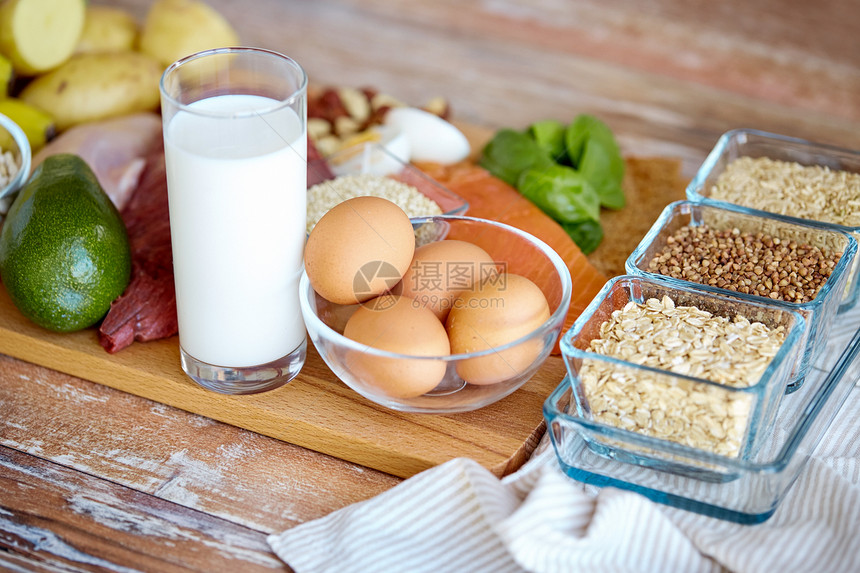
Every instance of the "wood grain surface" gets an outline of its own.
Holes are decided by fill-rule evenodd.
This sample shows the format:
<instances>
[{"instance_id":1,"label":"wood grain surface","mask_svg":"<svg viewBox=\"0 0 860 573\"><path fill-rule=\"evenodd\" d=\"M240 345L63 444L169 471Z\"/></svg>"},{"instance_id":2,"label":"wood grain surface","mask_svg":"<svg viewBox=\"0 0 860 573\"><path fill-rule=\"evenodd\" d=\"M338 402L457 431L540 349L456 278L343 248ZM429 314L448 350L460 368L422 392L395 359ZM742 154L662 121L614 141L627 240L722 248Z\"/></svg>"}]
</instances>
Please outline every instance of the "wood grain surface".
<instances>
[{"instance_id":1,"label":"wood grain surface","mask_svg":"<svg viewBox=\"0 0 860 573\"><path fill-rule=\"evenodd\" d=\"M0 288L0 352L8 355L188 411L405 478L456 457L470 457L501 477L518 468L532 452L543 432L542 403L564 376L565 368L559 357L551 357L526 385L501 401L473 412L451 415L427 415L400 413L371 403L341 383L309 344L307 361L300 374L290 383L274 391L245 396L228 396L208 391L193 383L180 368L178 338L137 344L111 356L99 345L95 328L66 334L52 333L30 322L15 308L4 289Z\"/></svg>"},{"instance_id":2,"label":"wood grain surface","mask_svg":"<svg viewBox=\"0 0 860 573\"><path fill-rule=\"evenodd\" d=\"M667 0L497 0L482 2L379 0L255 0L251 2L207 0L234 24L244 44L272 48L298 59L316 85L372 86L418 106L438 95L450 100L456 121L487 128L522 127L540 119L568 120L580 112L597 114L613 128L628 158L659 158L675 166L681 182L691 177L721 133L736 127L752 127L853 148L860 148L860 5L852 0L729 0L722 2ZM47 368L0 356L0 571L226 571L287 570L265 547L265 535L310 520L392 488L401 478L163 404L59 371L83 368L75 363ZM611 274L617 274L622 254L678 190L651 159L630 167L645 174L631 208L618 213L619 227L631 230L610 235L592 259ZM151 0L99 1L128 9L142 22ZM117 384L128 384L121 373L111 373ZM55 364L68 358L52 355Z\"/></svg>"}]
</instances>

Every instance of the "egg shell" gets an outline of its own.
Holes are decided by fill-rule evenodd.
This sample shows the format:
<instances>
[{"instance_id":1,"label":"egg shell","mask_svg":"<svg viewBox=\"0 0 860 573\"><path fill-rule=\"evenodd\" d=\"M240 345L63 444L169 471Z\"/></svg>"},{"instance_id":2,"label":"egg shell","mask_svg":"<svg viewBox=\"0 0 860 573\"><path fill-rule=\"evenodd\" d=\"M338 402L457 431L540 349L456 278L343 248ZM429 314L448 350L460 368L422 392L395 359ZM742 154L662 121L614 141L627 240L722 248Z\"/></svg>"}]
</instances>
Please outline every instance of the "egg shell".
<instances>
[{"instance_id":1,"label":"egg shell","mask_svg":"<svg viewBox=\"0 0 860 573\"><path fill-rule=\"evenodd\" d=\"M512 273L502 273L496 278L483 281L457 298L448 316L446 323L452 354L479 352L502 346L529 334L548 320L551 314L546 298L540 288L527 278ZM470 384L481 385L495 384L516 377L531 366L545 348L543 339L529 339L508 349L484 356L460 360L457 365L457 374Z\"/></svg>"},{"instance_id":2,"label":"egg shell","mask_svg":"<svg viewBox=\"0 0 860 573\"><path fill-rule=\"evenodd\" d=\"M395 288L395 292L411 298L432 311L440 320L444 322L457 297L464 291L470 289L487 273L497 274L497 265L485 250L471 243L460 240L443 240L420 246L416 249L411 262L401 281Z\"/></svg>"},{"instance_id":3,"label":"egg shell","mask_svg":"<svg viewBox=\"0 0 860 573\"><path fill-rule=\"evenodd\" d=\"M420 109L408 107L398 107L390 109L386 114L384 121L386 125L395 126L408 138L412 161L427 161L445 164L455 163L467 158L471 150L468 140L462 132L449 122L436 115Z\"/></svg>"},{"instance_id":4,"label":"egg shell","mask_svg":"<svg viewBox=\"0 0 860 573\"><path fill-rule=\"evenodd\" d=\"M353 198L338 204L324 215L314 227L308 238L304 253L304 262L309 281L316 292L329 301L339 304L354 304L368 300L394 287L400 280L411 262L415 247L415 239L411 223L405 212L393 202L383 198L367 196Z\"/></svg>"},{"instance_id":5,"label":"egg shell","mask_svg":"<svg viewBox=\"0 0 860 573\"><path fill-rule=\"evenodd\" d=\"M450 355L450 346L445 328L432 312L416 304L413 299L386 293L361 305L348 321L344 330L344 336L371 347L390 352L412 356L444 357ZM444 378L447 366L446 361L382 357L358 351L350 351L342 364L370 391L401 399L420 396L436 387Z\"/></svg>"}]
</instances>

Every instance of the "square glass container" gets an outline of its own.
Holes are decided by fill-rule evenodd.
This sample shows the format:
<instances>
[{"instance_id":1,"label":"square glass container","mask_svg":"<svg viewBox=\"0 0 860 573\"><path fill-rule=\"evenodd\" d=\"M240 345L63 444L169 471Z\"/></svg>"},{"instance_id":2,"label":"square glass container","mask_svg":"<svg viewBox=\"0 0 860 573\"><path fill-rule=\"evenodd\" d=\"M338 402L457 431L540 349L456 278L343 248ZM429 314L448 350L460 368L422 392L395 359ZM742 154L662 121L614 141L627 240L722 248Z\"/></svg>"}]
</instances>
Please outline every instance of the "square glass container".
<instances>
[{"instance_id":1,"label":"square glass container","mask_svg":"<svg viewBox=\"0 0 860 573\"><path fill-rule=\"evenodd\" d=\"M755 212L727 204L723 206L679 200L668 205L626 262L627 274L662 280L678 285L694 286L714 293L727 294L751 301L767 301L771 304L802 314L807 324L805 348L799 367L787 389L792 392L802 383L803 377L821 349L829 327L838 313L849 276L857 255L857 243L852 236L831 226L789 219L762 212ZM690 281L668 277L649 270L649 263L667 244L668 240L680 227L704 225L716 230L737 229L743 233L761 233L843 253L832 272L813 300L801 303L776 300L753 294L747 294Z\"/></svg>"},{"instance_id":2,"label":"square glass container","mask_svg":"<svg viewBox=\"0 0 860 573\"><path fill-rule=\"evenodd\" d=\"M727 481L735 478L720 462L723 458L744 459L754 456L769 433L786 386L797 363L806 323L799 313L771 304L711 293L692 287L642 277L620 276L610 280L563 337L560 344L569 376L577 417L595 426L585 439L591 451L604 457L709 481ZM669 296L676 307L692 306L732 322L738 314L753 322L760 322L771 329L784 328L784 339L758 379L743 387L636 363L596 353L590 349L593 340L602 338L601 325L631 302L641 303ZM626 328L620 345L637 354L659 341L669 354L671 340L659 340L656 332L638 320ZM679 335L679 344L687 343L683 353L675 352L681 363L694 364L697 345Z\"/></svg>"},{"instance_id":3,"label":"square glass container","mask_svg":"<svg viewBox=\"0 0 860 573\"><path fill-rule=\"evenodd\" d=\"M469 206L466 200L410 164L404 162L382 144L375 142L368 142L354 145L334 153L323 159L309 161L309 172L313 175L308 182L321 182L336 176L369 174L390 177L412 186L440 206L443 215L449 216L465 214ZM430 216L434 213L422 213L414 216Z\"/></svg>"},{"instance_id":4,"label":"square glass container","mask_svg":"<svg viewBox=\"0 0 860 573\"><path fill-rule=\"evenodd\" d=\"M758 158L762 157L789 162L795 162L804 166L823 166L835 171L843 171L854 174L860 173L860 151L841 148L797 138L751 129L734 129L722 135L685 190L688 200L726 206L734 204L712 197L714 185L730 163L741 157ZM840 311L844 312L855 305L860 295L860 264L855 263L850 272ZM812 219L796 217L797 210L786 204L779 204L765 210L739 205L758 214L769 212L787 217L798 222L808 222ZM851 234L860 241L860 225L847 225L825 220L819 221Z\"/></svg>"},{"instance_id":5,"label":"square glass container","mask_svg":"<svg viewBox=\"0 0 860 573\"><path fill-rule=\"evenodd\" d=\"M860 398L860 389L854 385L860 376L860 308L854 308L837 322L827 338L827 349L813 365L803 386L796 392L783 398L776 413L773 431L768 432L756 454L743 458L731 458L684 451L672 443L660 443L648 437L597 423L579 414L571 394L571 382L569 377L562 381L544 403L544 413L548 429L560 466L567 475L578 481L600 487L608 486L637 492L658 503L738 523L753 524L765 521L776 511L846 401ZM590 444L600 440L612 439L632 449L641 445L661 449L667 455L680 455L711 467L714 473L736 478L720 480L702 480L695 476L666 472L660 467L631 464L616 457L607 457L594 451Z\"/></svg>"}]
</instances>

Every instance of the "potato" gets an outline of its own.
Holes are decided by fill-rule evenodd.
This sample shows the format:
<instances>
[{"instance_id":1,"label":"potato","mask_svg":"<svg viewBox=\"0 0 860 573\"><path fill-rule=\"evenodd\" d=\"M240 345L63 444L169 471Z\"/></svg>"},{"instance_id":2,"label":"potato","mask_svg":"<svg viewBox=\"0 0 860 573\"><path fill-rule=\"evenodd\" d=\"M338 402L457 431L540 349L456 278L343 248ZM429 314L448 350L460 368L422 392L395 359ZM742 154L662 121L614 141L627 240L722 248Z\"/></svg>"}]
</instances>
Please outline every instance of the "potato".
<instances>
[{"instance_id":1,"label":"potato","mask_svg":"<svg viewBox=\"0 0 860 573\"><path fill-rule=\"evenodd\" d=\"M239 45L238 35L224 17L200 0L156 0L149 10L141 32L139 50L158 60L162 65L167 66L181 58L199 51L214 48Z\"/></svg>"},{"instance_id":2,"label":"potato","mask_svg":"<svg viewBox=\"0 0 860 573\"><path fill-rule=\"evenodd\" d=\"M75 53L84 53L114 51L129 51L135 49L138 31L137 23L133 15L123 9L105 6L89 5L86 10L86 16L81 36L75 49Z\"/></svg>"},{"instance_id":3,"label":"potato","mask_svg":"<svg viewBox=\"0 0 860 573\"><path fill-rule=\"evenodd\" d=\"M60 67L32 80L19 95L20 99L46 111L54 118L57 130L61 131L78 124L137 112L157 109L160 101L158 82L164 69L157 61L143 54L129 51L125 52L108 52L76 55Z\"/></svg>"},{"instance_id":4,"label":"potato","mask_svg":"<svg viewBox=\"0 0 860 573\"><path fill-rule=\"evenodd\" d=\"M1 55L0 56L0 99L7 97L11 92L15 79L15 73L12 64L9 59Z\"/></svg>"},{"instance_id":5,"label":"potato","mask_svg":"<svg viewBox=\"0 0 860 573\"><path fill-rule=\"evenodd\" d=\"M29 142L31 150L34 155L49 141L56 135L56 128L52 117L42 110L16 98L0 98L0 113L13 120L24 132ZM0 145L0 149L8 149L8 145Z\"/></svg>"},{"instance_id":6,"label":"potato","mask_svg":"<svg viewBox=\"0 0 860 573\"><path fill-rule=\"evenodd\" d=\"M85 17L86 5L84 0L6 0L0 8L0 50L10 61L19 75L28 76L35 75L57 67L71 56L82 32Z\"/></svg>"}]
</instances>

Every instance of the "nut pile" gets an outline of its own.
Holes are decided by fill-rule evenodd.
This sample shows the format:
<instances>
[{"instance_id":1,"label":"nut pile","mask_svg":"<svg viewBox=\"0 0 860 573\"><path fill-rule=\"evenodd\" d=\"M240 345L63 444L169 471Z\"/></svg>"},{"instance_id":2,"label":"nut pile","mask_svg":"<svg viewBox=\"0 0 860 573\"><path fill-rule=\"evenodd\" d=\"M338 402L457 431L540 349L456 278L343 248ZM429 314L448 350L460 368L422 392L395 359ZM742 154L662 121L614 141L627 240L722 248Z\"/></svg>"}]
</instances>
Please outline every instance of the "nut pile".
<instances>
[{"instance_id":1,"label":"nut pile","mask_svg":"<svg viewBox=\"0 0 860 573\"><path fill-rule=\"evenodd\" d=\"M369 88L358 89L349 87L334 88L328 87L315 94L309 94L307 131L310 138L323 156L329 155L358 141L363 141L371 127L382 123L385 115L389 109L407 105L391 96ZM431 98L422 108L447 120L450 113L448 102L443 97Z\"/></svg>"},{"instance_id":2,"label":"nut pile","mask_svg":"<svg viewBox=\"0 0 860 573\"><path fill-rule=\"evenodd\" d=\"M860 174L841 170L833 170L825 166L805 166L798 163L771 159L766 157L757 158L741 157L730 162L718 178L711 190L711 197L736 204L776 213L849 226L860 226Z\"/></svg>"},{"instance_id":3,"label":"nut pile","mask_svg":"<svg viewBox=\"0 0 860 573\"><path fill-rule=\"evenodd\" d=\"M693 226L687 225L680 228L667 239L667 245L648 263L648 270L658 274L744 293L795 303L804 303L813 300L832 273L842 253L832 253L827 250L759 233L742 233L738 229L716 230L706 225Z\"/></svg>"},{"instance_id":4,"label":"nut pile","mask_svg":"<svg viewBox=\"0 0 860 573\"><path fill-rule=\"evenodd\" d=\"M600 337L591 341L590 351L630 362L709 380L734 388L747 387L756 384L786 338L783 326L772 328L739 315L730 320L691 306L676 306L671 298L665 296L661 299L649 299L645 304L630 302L600 326ZM752 395L718 387L622 367L591 359L584 359L579 373L595 421L728 456L738 456L745 433L752 405Z\"/></svg>"}]
</instances>

